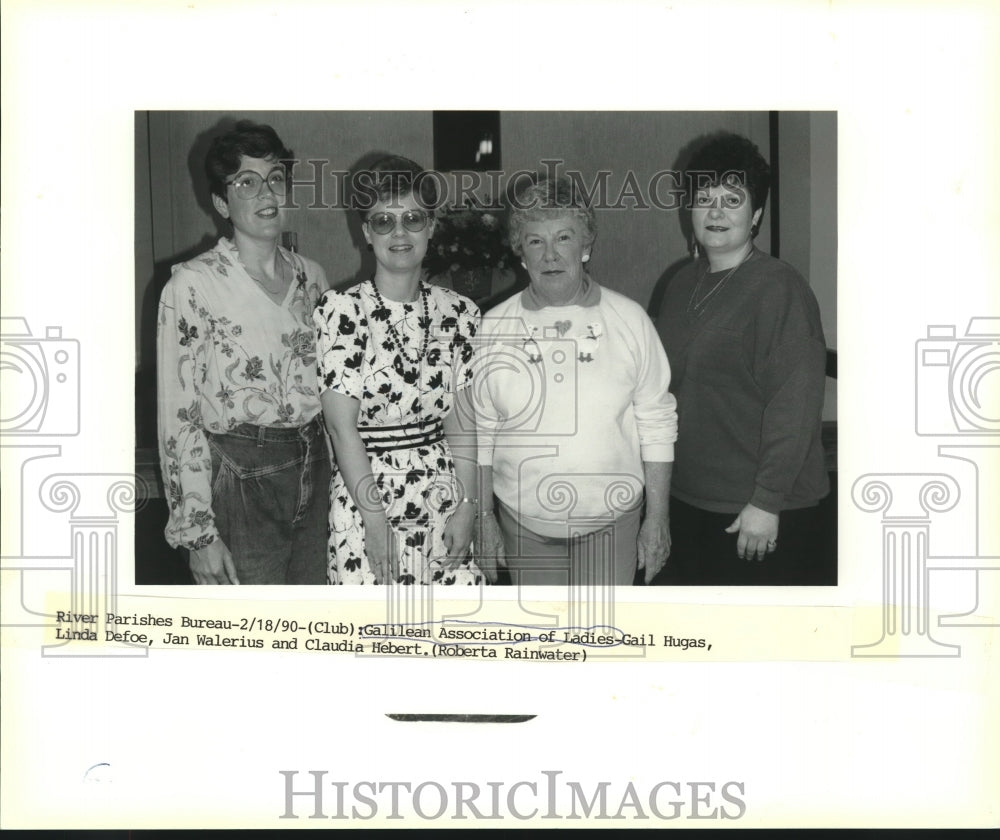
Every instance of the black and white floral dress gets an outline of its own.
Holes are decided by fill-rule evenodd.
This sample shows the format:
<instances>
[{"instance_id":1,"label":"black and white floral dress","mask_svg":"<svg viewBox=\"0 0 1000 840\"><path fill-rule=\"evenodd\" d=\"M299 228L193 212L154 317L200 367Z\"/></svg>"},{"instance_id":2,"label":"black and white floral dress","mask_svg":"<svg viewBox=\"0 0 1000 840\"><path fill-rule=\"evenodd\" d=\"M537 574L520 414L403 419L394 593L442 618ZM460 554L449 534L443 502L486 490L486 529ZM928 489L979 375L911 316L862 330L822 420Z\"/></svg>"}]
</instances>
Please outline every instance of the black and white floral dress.
<instances>
[{"instance_id":1,"label":"black and white floral dress","mask_svg":"<svg viewBox=\"0 0 1000 840\"><path fill-rule=\"evenodd\" d=\"M366 443L375 440L368 453L380 501L401 548L398 583L479 584L482 574L469 557L458 568L444 572L440 562L448 556L443 540L444 527L462 495L474 496L474 491L457 488L453 458L445 438L425 445L383 451L376 446L383 429L387 440L436 428L452 410L455 391L468 385L472 378L473 343L479 324L479 310L469 299L439 286L421 286L427 296L429 324L425 324L421 297L409 304L378 298L371 280L342 292L330 291L323 296L313 316L316 327L319 390L330 389L360 401L358 426ZM375 582L366 554L363 521L339 469L333 469L328 550L328 581L335 584L370 584ZM430 330L425 356L415 365L400 353L389 327L391 322L410 360L419 357L426 329Z\"/></svg>"}]
</instances>

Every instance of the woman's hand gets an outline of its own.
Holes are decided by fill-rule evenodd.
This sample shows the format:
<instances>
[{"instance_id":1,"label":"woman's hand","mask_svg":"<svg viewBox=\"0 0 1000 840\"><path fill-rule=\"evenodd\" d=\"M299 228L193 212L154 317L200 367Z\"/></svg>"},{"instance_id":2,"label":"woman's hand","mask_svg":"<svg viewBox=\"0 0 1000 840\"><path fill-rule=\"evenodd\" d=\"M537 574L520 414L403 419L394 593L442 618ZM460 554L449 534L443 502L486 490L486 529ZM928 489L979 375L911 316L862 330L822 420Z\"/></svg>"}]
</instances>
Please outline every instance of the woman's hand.
<instances>
[{"instance_id":1,"label":"woman's hand","mask_svg":"<svg viewBox=\"0 0 1000 840\"><path fill-rule=\"evenodd\" d=\"M388 584L397 580L399 576L399 539L383 516L374 522L365 522L365 549L371 571L377 584Z\"/></svg>"},{"instance_id":2,"label":"woman's hand","mask_svg":"<svg viewBox=\"0 0 1000 840\"><path fill-rule=\"evenodd\" d=\"M194 549L190 550L189 565L196 584L205 585L214 585L239 584L235 565L229 550L220 537L216 537L211 543L200 549Z\"/></svg>"},{"instance_id":3,"label":"woman's hand","mask_svg":"<svg viewBox=\"0 0 1000 840\"><path fill-rule=\"evenodd\" d=\"M443 540L448 553L447 560L441 565L449 570L456 568L467 556L472 542L475 523L475 506L467 502L459 505L453 513L446 524L443 533Z\"/></svg>"},{"instance_id":4,"label":"woman's hand","mask_svg":"<svg viewBox=\"0 0 1000 840\"><path fill-rule=\"evenodd\" d=\"M671 542L668 519L662 518L655 519L647 517L640 528L637 541L638 549L638 569L645 569L644 581L648 585L663 568L670 554Z\"/></svg>"},{"instance_id":5,"label":"woman's hand","mask_svg":"<svg viewBox=\"0 0 1000 840\"><path fill-rule=\"evenodd\" d=\"M742 559L755 559L759 562L763 560L766 554L775 550L778 535L779 515L765 511L749 503L743 509L731 525L725 529L726 533L739 533L737 544L737 554Z\"/></svg>"},{"instance_id":6,"label":"woman's hand","mask_svg":"<svg viewBox=\"0 0 1000 840\"><path fill-rule=\"evenodd\" d=\"M498 566L505 565L505 547L500 527L492 510L487 510L482 513L479 518L478 538L476 544L476 563L491 584L496 584L498 575Z\"/></svg>"}]
</instances>

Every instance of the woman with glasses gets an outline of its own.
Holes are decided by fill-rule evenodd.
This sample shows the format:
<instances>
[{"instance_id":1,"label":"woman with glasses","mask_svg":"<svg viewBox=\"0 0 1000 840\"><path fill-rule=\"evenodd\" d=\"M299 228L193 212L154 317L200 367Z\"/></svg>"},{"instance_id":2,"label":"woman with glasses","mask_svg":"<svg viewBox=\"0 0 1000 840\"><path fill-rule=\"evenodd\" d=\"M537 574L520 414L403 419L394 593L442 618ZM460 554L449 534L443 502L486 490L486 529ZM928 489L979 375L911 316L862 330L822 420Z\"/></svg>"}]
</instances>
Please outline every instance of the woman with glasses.
<instances>
[{"instance_id":1,"label":"woman with glasses","mask_svg":"<svg viewBox=\"0 0 1000 840\"><path fill-rule=\"evenodd\" d=\"M361 213L365 238L377 261L373 278L342 292L328 291L315 312L319 383L323 409L337 463L331 484L328 577L333 584L476 584L483 577L469 556L477 505L474 429L467 393L479 316L475 304L455 292L422 282L422 263L434 226L433 211L437 199L436 182L411 160L389 156L355 177L355 208Z\"/></svg>"},{"instance_id":2,"label":"woman with glasses","mask_svg":"<svg viewBox=\"0 0 1000 840\"><path fill-rule=\"evenodd\" d=\"M212 142L205 162L213 206L232 226L232 233L197 258L175 266L161 297L158 324L158 411L161 462L170 511L165 537L172 546L189 549L193 580L200 584L324 584L324 554L330 462L323 431L310 317L328 282L320 265L278 245L292 154L270 126L242 122Z\"/></svg>"},{"instance_id":3,"label":"woman with glasses","mask_svg":"<svg viewBox=\"0 0 1000 840\"><path fill-rule=\"evenodd\" d=\"M776 585L816 583L820 530L817 504L830 490L820 435L825 375L825 345L818 304L806 280L791 266L757 249L754 243L769 192L770 168L753 142L739 135L723 134L711 138L697 150L687 168L696 259L674 277L667 289L657 326L673 370L680 426L670 508L674 540L672 559L656 583L667 585Z\"/></svg>"}]
</instances>

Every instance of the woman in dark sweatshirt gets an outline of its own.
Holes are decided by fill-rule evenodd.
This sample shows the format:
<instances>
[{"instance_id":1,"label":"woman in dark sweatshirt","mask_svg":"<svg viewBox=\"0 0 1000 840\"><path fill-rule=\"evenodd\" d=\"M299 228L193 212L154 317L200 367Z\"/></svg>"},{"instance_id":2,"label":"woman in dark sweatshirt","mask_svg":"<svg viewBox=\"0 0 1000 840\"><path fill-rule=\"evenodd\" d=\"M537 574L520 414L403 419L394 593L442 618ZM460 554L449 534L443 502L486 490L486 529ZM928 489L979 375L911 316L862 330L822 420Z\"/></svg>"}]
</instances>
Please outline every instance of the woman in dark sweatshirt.
<instances>
[{"instance_id":1,"label":"woman in dark sweatshirt","mask_svg":"<svg viewBox=\"0 0 1000 840\"><path fill-rule=\"evenodd\" d=\"M672 388L678 400L678 430L670 508L672 555L656 583L677 585L790 584L809 582L809 563L816 555L816 505L829 491L821 438L826 351L818 305L808 283L793 267L758 250L753 244L769 189L770 169L752 141L729 133L713 138L696 153L687 169L696 257L669 284L657 326L672 368Z\"/></svg>"}]
</instances>

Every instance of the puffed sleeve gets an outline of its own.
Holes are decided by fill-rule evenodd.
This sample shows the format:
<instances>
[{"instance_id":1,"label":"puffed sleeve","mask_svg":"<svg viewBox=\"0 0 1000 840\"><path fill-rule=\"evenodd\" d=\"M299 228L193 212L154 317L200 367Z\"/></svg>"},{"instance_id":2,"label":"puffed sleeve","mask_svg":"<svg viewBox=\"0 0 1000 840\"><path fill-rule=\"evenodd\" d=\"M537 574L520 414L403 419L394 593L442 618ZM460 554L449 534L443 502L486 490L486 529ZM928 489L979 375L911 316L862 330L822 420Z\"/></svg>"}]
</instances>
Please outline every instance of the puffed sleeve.
<instances>
[{"instance_id":1,"label":"puffed sleeve","mask_svg":"<svg viewBox=\"0 0 1000 840\"><path fill-rule=\"evenodd\" d=\"M306 304L310 313L314 310L323 294L330 289L329 283L324 270L317 262L298 254L292 254L291 257L297 267L297 277L303 289Z\"/></svg>"},{"instance_id":2,"label":"puffed sleeve","mask_svg":"<svg viewBox=\"0 0 1000 840\"><path fill-rule=\"evenodd\" d=\"M316 333L317 357L317 374L320 393L330 389L361 402L363 393L362 370L364 355L367 345L368 323L356 296L346 292L328 291L321 298L313 316Z\"/></svg>"},{"instance_id":3,"label":"puffed sleeve","mask_svg":"<svg viewBox=\"0 0 1000 840\"><path fill-rule=\"evenodd\" d=\"M160 460L169 509L169 518L165 531L167 542L173 547L196 549L206 546L218 536L211 504L211 456L202 423L201 390L208 333L197 299L193 283L197 278L196 272L185 266L176 266L171 279L164 288L158 309L157 350L158 424Z\"/></svg>"},{"instance_id":4,"label":"puffed sleeve","mask_svg":"<svg viewBox=\"0 0 1000 840\"><path fill-rule=\"evenodd\" d=\"M637 308L633 318L633 337L636 343L634 354L638 365L633 407L637 425L642 462L672 462L674 458L674 444L677 438L678 423L675 397L670 391L671 374L667 356L652 321L641 309Z\"/></svg>"},{"instance_id":5,"label":"puffed sleeve","mask_svg":"<svg viewBox=\"0 0 1000 840\"><path fill-rule=\"evenodd\" d=\"M470 385L474 376L475 352L477 337L480 328L481 318L479 309L471 300L461 297L456 307L457 325L452 346L453 383L456 391L463 389Z\"/></svg>"}]
</instances>

